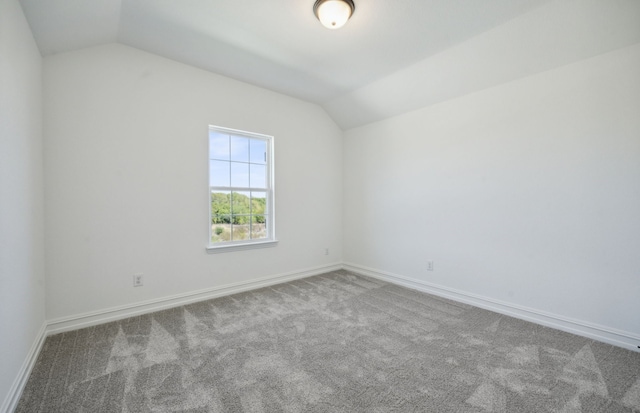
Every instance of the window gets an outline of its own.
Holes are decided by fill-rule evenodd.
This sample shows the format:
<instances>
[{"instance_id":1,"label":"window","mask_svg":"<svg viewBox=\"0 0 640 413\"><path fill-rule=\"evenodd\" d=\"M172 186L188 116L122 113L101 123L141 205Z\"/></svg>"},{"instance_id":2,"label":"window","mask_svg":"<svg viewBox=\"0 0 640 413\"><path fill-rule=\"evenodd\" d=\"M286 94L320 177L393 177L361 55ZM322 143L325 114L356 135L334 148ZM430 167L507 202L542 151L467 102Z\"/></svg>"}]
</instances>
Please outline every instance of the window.
<instances>
[{"instance_id":1,"label":"window","mask_svg":"<svg viewBox=\"0 0 640 413\"><path fill-rule=\"evenodd\" d=\"M269 246L275 243L273 203L273 137L264 135L211 126L209 126L209 176L210 210L209 245L208 250L214 252L218 251Z\"/></svg>"}]
</instances>

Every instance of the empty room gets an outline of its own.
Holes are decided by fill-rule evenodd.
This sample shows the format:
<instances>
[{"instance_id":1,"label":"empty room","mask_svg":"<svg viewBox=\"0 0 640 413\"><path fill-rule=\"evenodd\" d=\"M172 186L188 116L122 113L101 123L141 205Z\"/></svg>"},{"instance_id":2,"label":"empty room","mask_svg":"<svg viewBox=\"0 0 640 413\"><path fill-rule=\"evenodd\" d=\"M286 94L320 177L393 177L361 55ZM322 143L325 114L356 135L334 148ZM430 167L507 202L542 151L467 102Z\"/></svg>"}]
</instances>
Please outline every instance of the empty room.
<instances>
[{"instance_id":1,"label":"empty room","mask_svg":"<svg viewBox=\"0 0 640 413\"><path fill-rule=\"evenodd\" d=\"M0 413L105 412L461 412L640 413L640 0L0 0Z\"/></svg>"}]
</instances>

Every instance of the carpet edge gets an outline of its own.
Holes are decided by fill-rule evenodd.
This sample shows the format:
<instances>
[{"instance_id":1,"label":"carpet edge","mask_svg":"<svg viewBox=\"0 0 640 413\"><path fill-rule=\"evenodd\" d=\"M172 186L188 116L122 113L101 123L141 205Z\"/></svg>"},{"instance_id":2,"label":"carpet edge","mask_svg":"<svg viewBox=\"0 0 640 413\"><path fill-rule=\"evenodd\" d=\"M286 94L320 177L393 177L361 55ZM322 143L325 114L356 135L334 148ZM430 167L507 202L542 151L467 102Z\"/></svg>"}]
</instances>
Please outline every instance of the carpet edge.
<instances>
[{"instance_id":1,"label":"carpet edge","mask_svg":"<svg viewBox=\"0 0 640 413\"><path fill-rule=\"evenodd\" d=\"M136 303L55 319L47 321L46 336L110 322L126 318L189 304L215 298L256 289L342 269L342 264L335 263L328 265L314 267L296 271L268 276L246 281L218 286Z\"/></svg>"},{"instance_id":2,"label":"carpet edge","mask_svg":"<svg viewBox=\"0 0 640 413\"><path fill-rule=\"evenodd\" d=\"M628 332L616 330L608 327L591 324L583 321L570 319L569 318L503 302L426 282L421 280L367 267L352 263L344 262L343 268L354 273L382 280L387 282L467 304L545 326L592 339L636 352L640 352L640 337Z\"/></svg>"}]
</instances>

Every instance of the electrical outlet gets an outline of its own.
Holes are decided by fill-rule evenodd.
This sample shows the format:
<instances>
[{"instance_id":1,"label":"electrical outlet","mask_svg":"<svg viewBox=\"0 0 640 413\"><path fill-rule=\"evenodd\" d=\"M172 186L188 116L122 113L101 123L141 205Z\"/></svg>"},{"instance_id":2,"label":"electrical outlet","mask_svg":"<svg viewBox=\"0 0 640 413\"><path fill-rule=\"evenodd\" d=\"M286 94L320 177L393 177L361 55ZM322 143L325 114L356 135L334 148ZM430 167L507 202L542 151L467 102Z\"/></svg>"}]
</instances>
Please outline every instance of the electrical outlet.
<instances>
[{"instance_id":1,"label":"electrical outlet","mask_svg":"<svg viewBox=\"0 0 640 413\"><path fill-rule=\"evenodd\" d=\"M329 248L325 248L325 255L329 255Z\"/></svg>"},{"instance_id":2,"label":"electrical outlet","mask_svg":"<svg viewBox=\"0 0 640 413\"><path fill-rule=\"evenodd\" d=\"M134 274L133 277L133 285L134 287L138 287L143 286L143 274L141 273L137 274Z\"/></svg>"},{"instance_id":3,"label":"electrical outlet","mask_svg":"<svg viewBox=\"0 0 640 413\"><path fill-rule=\"evenodd\" d=\"M430 261L432 260L428 261L427 262L427 271L434 271L434 261Z\"/></svg>"}]
</instances>

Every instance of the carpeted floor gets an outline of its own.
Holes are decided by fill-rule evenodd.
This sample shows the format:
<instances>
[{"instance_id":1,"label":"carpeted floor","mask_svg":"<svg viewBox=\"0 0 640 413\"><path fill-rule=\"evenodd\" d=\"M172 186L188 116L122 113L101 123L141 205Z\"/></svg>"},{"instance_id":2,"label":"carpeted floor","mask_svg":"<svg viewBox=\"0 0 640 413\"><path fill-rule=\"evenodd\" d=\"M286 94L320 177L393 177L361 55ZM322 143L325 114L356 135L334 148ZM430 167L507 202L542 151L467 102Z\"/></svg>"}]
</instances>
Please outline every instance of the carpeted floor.
<instances>
[{"instance_id":1,"label":"carpeted floor","mask_svg":"<svg viewBox=\"0 0 640 413\"><path fill-rule=\"evenodd\" d=\"M48 337L20 401L16 412L193 412L564 412L640 412L640 354L634 352L368 278L341 271Z\"/></svg>"}]
</instances>

